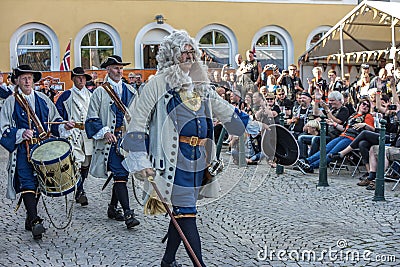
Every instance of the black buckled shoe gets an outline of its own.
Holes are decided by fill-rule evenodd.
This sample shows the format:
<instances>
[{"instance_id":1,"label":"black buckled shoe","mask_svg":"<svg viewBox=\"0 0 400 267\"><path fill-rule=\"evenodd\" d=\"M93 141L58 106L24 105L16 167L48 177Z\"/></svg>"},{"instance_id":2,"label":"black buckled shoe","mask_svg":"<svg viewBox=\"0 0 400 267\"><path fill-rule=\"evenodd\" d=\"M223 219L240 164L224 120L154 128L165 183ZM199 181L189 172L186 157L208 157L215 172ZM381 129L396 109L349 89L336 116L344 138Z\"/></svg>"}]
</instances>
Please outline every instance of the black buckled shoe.
<instances>
[{"instance_id":1,"label":"black buckled shoe","mask_svg":"<svg viewBox=\"0 0 400 267\"><path fill-rule=\"evenodd\" d=\"M42 223L43 221L44 220L38 217L32 221L31 224L32 234L34 239L37 240L42 238L42 234L45 232L45 229Z\"/></svg>"},{"instance_id":2,"label":"black buckled shoe","mask_svg":"<svg viewBox=\"0 0 400 267\"><path fill-rule=\"evenodd\" d=\"M107 212L108 218L117 220L118 221L124 221L125 219L122 210L112 205L109 205L108 208Z\"/></svg>"},{"instance_id":3,"label":"black buckled shoe","mask_svg":"<svg viewBox=\"0 0 400 267\"><path fill-rule=\"evenodd\" d=\"M182 267L182 264L177 263L177 261L173 261L172 263L166 263L163 259L161 262L161 267Z\"/></svg>"},{"instance_id":4,"label":"black buckled shoe","mask_svg":"<svg viewBox=\"0 0 400 267\"><path fill-rule=\"evenodd\" d=\"M87 206L88 204L88 200L86 195L84 191L82 190L77 192L75 197L76 201L76 202L81 204L81 206Z\"/></svg>"},{"instance_id":5,"label":"black buckled shoe","mask_svg":"<svg viewBox=\"0 0 400 267\"><path fill-rule=\"evenodd\" d=\"M131 211L127 211L125 214L124 219L125 217L125 223L128 229L129 229L136 226L140 224L140 222L134 217L134 213L131 209Z\"/></svg>"}]
</instances>

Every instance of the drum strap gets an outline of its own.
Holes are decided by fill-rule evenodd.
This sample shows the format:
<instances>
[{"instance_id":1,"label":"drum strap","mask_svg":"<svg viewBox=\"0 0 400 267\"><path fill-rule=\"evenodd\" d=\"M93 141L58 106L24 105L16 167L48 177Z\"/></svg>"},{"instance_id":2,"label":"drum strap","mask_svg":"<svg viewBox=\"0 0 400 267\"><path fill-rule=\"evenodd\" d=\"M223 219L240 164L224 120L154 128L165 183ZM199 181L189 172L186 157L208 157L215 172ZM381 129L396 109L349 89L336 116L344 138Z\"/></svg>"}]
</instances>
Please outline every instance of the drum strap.
<instances>
[{"instance_id":1,"label":"drum strap","mask_svg":"<svg viewBox=\"0 0 400 267\"><path fill-rule=\"evenodd\" d=\"M124 104L121 100L116 94L114 90L112 88L109 82L106 82L102 84L102 86L109 95L116 105L116 106L125 116L128 122L129 123L131 119Z\"/></svg>"},{"instance_id":2,"label":"drum strap","mask_svg":"<svg viewBox=\"0 0 400 267\"><path fill-rule=\"evenodd\" d=\"M44 130L34 111L27 101L20 93L16 92L15 91L14 96L15 98L22 108L24 109L28 116L28 122L32 119L39 133L39 137L40 139L44 139L47 137L47 133Z\"/></svg>"}]
</instances>

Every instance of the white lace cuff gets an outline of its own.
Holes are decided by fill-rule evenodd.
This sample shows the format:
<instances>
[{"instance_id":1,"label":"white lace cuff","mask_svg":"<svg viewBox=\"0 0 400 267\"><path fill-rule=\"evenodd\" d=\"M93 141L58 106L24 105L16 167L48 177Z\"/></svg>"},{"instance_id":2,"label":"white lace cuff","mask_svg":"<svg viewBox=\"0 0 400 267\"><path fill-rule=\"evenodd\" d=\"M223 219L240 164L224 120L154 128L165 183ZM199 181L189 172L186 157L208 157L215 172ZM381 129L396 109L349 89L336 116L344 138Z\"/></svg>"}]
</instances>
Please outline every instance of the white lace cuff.
<instances>
[{"instance_id":1,"label":"white lace cuff","mask_svg":"<svg viewBox=\"0 0 400 267\"><path fill-rule=\"evenodd\" d=\"M128 171L132 173L138 172L144 169L148 168L152 168L152 165L148 158L148 156L147 152L142 151L140 152L129 152L128 156L126 157L122 163L123 167Z\"/></svg>"},{"instance_id":2,"label":"white lace cuff","mask_svg":"<svg viewBox=\"0 0 400 267\"><path fill-rule=\"evenodd\" d=\"M65 125L61 124L58 129L60 137L63 138L67 138L72 134L72 130L69 130L65 129Z\"/></svg>"},{"instance_id":3,"label":"white lace cuff","mask_svg":"<svg viewBox=\"0 0 400 267\"><path fill-rule=\"evenodd\" d=\"M107 126L104 127L97 132L93 137L93 139L97 140L104 139L104 135L108 132L111 132L110 128Z\"/></svg>"},{"instance_id":4,"label":"white lace cuff","mask_svg":"<svg viewBox=\"0 0 400 267\"><path fill-rule=\"evenodd\" d=\"M22 138L22 135L26 129L18 129L16 133L16 139L15 144L19 144L23 141L25 140Z\"/></svg>"}]
</instances>

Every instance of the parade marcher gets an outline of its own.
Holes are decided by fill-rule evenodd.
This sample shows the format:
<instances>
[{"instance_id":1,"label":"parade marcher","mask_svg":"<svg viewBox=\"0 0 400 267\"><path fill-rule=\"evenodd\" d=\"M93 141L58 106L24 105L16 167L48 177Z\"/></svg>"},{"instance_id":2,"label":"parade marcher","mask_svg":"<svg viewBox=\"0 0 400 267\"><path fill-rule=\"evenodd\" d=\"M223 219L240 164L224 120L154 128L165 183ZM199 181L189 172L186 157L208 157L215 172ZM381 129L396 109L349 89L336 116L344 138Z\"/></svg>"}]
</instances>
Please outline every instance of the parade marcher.
<instances>
[{"instance_id":1,"label":"parade marcher","mask_svg":"<svg viewBox=\"0 0 400 267\"><path fill-rule=\"evenodd\" d=\"M84 124L87 115L90 98L92 94L86 87L86 82L91 80L92 78L89 74L85 74L83 67L75 67L71 73L71 78L74 84L74 86L69 90L63 92L56 102L56 106L59 113L64 120L75 121L77 127L71 131L71 144L73 148L73 154L80 170L81 179L76 192L75 198L77 203L79 203L83 206L88 205L88 200L83 186L89 172L89 166L93 149L93 140L87 138L86 132L84 130Z\"/></svg>"},{"instance_id":2,"label":"parade marcher","mask_svg":"<svg viewBox=\"0 0 400 267\"><path fill-rule=\"evenodd\" d=\"M146 85L132 113L136 114L129 126L128 132L123 142L123 147L130 152L124 163L131 172L139 172L143 177L155 175L154 181L162 193L164 201L172 204L174 216L200 264L205 267L202 257L200 237L196 226L196 204L204 175L206 167L215 157L215 150L208 150L208 145L213 143L213 115L218 118L230 134L239 135L243 134L248 120L248 115L234 107L222 99L211 87L207 75L207 67L203 65L200 60L201 53L194 39L189 36L185 30L175 30L161 43L157 57L158 67L158 72ZM161 262L161 267L180 266L174 258L181 242L181 237L174 226L172 217L168 231L168 239L165 253ZM146 150L146 138L148 132L149 153ZM214 182L207 186L215 186ZM194 257L190 259L195 262Z\"/></svg>"},{"instance_id":3,"label":"parade marcher","mask_svg":"<svg viewBox=\"0 0 400 267\"><path fill-rule=\"evenodd\" d=\"M25 229L31 231L34 239L40 239L45 231L43 224L43 220L38 216L37 207L39 197L38 186L38 179L34 171L34 167L29 160L30 155L30 151L35 144L48 138L49 134L44 131L45 122L62 121L54 104L47 96L39 92L35 92L33 88L35 82L39 81L41 77L41 73L37 71L33 71L29 65L21 65L13 71L13 83L16 84L13 95L7 98L1 111L0 116L0 144L10 153L9 162L7 196L10 199L16 199L16 194L20 192L27 212L27 216L25 222ZM68 134L66 132L74 127L74 122L68 122L65 124L49 126L50 133L56 136Z\"/></svg>"},{"instance_id":4,"label":"parade marcher","mask_svg":"<svg viewBox=\"0 0 400 267\"><path fill-rule=\"evenodd\" d=\"M88 138L94 138L94 151L90 166L90 174L95 177L103 178L107 178L107 171L111 172L106 183L113 179L114 182L111 199L107 213L109 218L119 220L124 220L128 229L133 227L139 225L139 221L134 217L134 212L130 208L127 185L129 173L120 163L125 159L119 148L118 144L126 128L127 122L131 117L124 111L134 104L137 93L135 89L121 80L123 73L123 66L130 64L122 61L121 57L116 55L111 55L101 64L101 68L107 69L107 76L104 84L96 89L93 94L90 101L85 128ZM121 211L117 209L118 201L121 205L125 216L121 219Z\"/></svg>"}]
</instances>

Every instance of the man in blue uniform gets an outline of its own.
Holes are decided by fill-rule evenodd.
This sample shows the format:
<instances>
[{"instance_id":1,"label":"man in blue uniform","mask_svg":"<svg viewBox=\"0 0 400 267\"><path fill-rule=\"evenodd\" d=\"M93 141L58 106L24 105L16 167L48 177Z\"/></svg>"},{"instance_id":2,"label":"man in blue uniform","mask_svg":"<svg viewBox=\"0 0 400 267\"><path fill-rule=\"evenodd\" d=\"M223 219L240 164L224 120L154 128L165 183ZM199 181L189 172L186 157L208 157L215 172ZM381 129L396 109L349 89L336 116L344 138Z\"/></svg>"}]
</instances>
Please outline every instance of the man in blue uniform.
<instances>
[{"instance_id":1,"label":"man in blue uniform","mask_svg":"<svg viewBox=\"0 0 400 267\"><path fill-rule=\"evenodd\" d=\"M27 213L25 224L26 230L32 231L33 239L40 239L45 230L42 219L38 216L37 209L38 193L38 179L34 173L34 169L32 163L28 159L32 147L39 142L48 138L48 133L43 131L46 122L60 121L62 120L57 111L55 106L47 96L39 92L34 91L33 87L35 82L39 81L41 77L41 73L33 70L29 65L21 65L13 71L13 81L16 85L14 94L7 98L0 113L0 130L1 136L0 143L10 154L9 163L8 178L7 197L11 199L15 199L17 193L21 193L22 197ZM50 133L56 136L65 135L67 131L74 127L73 121L68 123L59 125L52 125L50 128Z\"/></svg>"},{"instance_id":2,"label":"man in blue uniform","mask_svg":"<svg viewBox=\"0 0 400 267\"><path fill-rule=\"evenodd\" d=\"M119 149L118 143L125 131L127 123L130 119L130 115L124 110L129 108L134 104L137 93L135 89L121 80L123 73L123 66L130 64L122 61L121 57L114 55L109 57L100 65L107 70L107 76L104 84L96 89L93 94L90 101L85 128L88 138L94 138L94 150L90 167L90 174L95 177L102 178L107 178L107 172L110 171L114 182L111 199L108 209L108 217L117 220L124 220L128 229L140 224L134 216L133 210L130 209L127 186L129 173L121 164L124 158ZM119 201L125 215L121 218L120 212L116 209Z\"/></svg>"},{"instance_id":3,"label":"man in blue uniform","mask_svg":"<svg viewBox=\"0 0 400 267\"><path fill-rule=\"evenodd\" d=\"M208 149L213 143L213 116L217 117L232 135L242 135L248 120L248 115L240 112L223 99L210 87L206 66L202 65L200 59L201 53L195 41L184 31L174 31L170 36L166 37L161 45L157 56L158 72L145 86L132 112L133 116L126 136L123 143L124 148L130 151L128 156L124 163L131 172L139 172L143 177L156 174L154 181L162 194L162 200L173 205L173 214L201 265L205 266L202 258L200 237L196 226L196 204L199 194L206 193L201 187L206 167L215 157L215 150ZM181 237L171 221L169 226L167 246L161 264L164 267L182 266L176 262L175 255L181 241ZM207 186L213 187L218 185L214 182ZM209 193L219 192L210 188ZM148 136L148 153L146 147L146 140Z\"/></svg>"}]
</instances>

